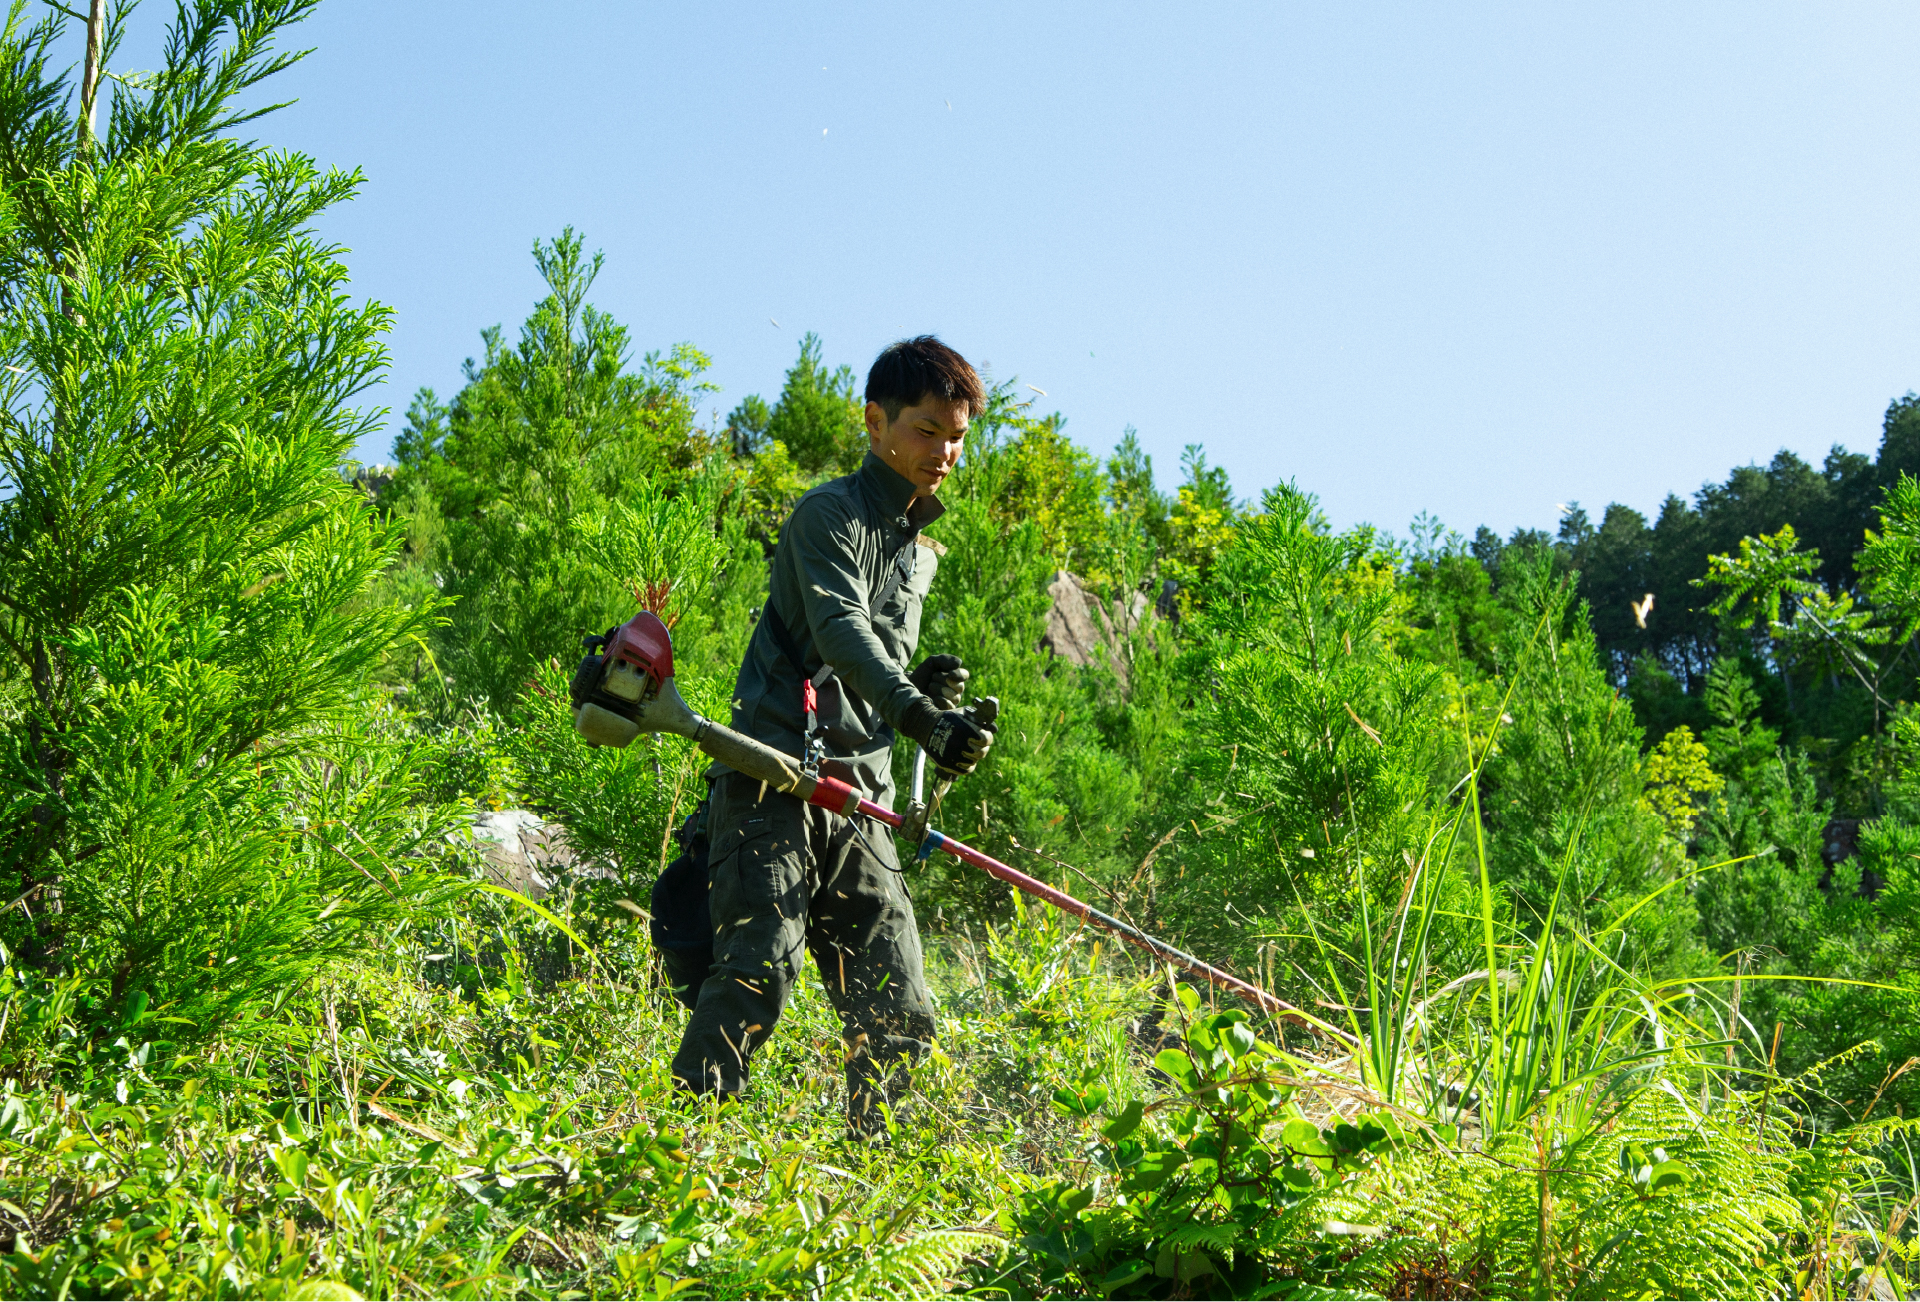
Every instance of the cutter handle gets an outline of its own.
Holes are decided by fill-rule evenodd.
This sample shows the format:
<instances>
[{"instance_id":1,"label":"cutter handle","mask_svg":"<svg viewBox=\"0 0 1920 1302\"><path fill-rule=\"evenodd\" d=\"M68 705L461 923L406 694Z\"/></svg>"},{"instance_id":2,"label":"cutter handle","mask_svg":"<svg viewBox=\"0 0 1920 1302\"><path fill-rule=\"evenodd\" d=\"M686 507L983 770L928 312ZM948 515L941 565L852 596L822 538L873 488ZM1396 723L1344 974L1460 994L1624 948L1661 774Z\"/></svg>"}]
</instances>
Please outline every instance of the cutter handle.
<instances>
[{"instance_id":1,"label":"cutter handle","mask_svg":"<svg viewBox=\"0 0 1920 1302\"><path fill-rule=\"evenodd\" d=\"M751 778L764 781L775 790L797 794L805 798L811 794L812 780L801 772L797 761L757 740L745 736L724 725L704 720L704 726L693 738L702 751L730 768ZM809 784L807 790L802 790L803 784Z\"/></svg>"}]
</instances>

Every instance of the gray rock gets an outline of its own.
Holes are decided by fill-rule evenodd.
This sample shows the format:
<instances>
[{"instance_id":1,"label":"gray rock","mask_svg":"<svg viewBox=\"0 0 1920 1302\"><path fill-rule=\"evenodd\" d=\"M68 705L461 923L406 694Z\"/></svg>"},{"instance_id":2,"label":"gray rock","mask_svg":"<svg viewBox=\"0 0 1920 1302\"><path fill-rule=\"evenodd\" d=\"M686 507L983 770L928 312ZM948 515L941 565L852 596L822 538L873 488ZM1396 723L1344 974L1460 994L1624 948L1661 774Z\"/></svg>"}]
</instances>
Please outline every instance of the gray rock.
<instances>
[{"instance_id":1,"label":"gray rock","mask_svg":"<svg viewBox=\"0 0 1920 1302\"><path fill-rule=\"evenodd\" d=\"M1128 686L1130 666L1125 651L1125 638L1140 627L1152 611L1144 595L1134 592L1124 606L1118 599L1104 604L1073 573L1058 570L1047 588L1052 602L1040 647L1076 665L1085 666L1099 660L1111 665L1123 689Z\"/></svg>"},{"instance_id":2,"label":"gray rock","mask_svg":"<svg viewBox=\"0 0 1920 1302\"><path fill-rule=\"evenodd\" d=\"M348 475L350 481L370 499L377 500L386 487L391 484L397 472L396 466L375 464L354 467Z\"/></svg>"},{"instance_id":3,"label":"gray rock","mask_svg":"<svg viewBox=\"0 0 1920 1302\"><path fill-rule=\"evenodd\" d=\"M571 872L579 876L608 877L614 875L605 866L584 861L567 841L562 825L548 822L532 811L515 809L477 814L473 824L473 837L488 875L498 884L540 901L553 888L562 872Z\"/></svg>"},{"instance_id":4,"label":"gray rock","mask_svg":"<svg viewBox=\"0 0 1920 1302\"><path fill-rule=\"evenodd\" d=\"M1041 642L1042 647L1076 665L1084 666L1092 662L1096 648L1109 645L1103 629L1095 628L1094 615L1098 605L1073 574L1063 570L1056 572L1047 589L1052 602L1048 615L1047 631Z\"/></svg>"}]
</instances>

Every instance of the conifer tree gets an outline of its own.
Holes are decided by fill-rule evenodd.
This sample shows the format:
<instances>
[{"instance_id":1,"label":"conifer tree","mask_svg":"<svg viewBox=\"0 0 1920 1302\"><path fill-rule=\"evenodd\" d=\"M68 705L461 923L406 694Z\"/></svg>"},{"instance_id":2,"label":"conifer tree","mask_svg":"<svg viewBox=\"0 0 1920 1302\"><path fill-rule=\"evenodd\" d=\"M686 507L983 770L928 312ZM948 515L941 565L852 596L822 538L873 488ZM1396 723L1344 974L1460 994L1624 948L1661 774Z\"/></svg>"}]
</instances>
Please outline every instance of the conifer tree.
<instances>
[{"instance_id":1,"label":"conifer tree","mask_svg":"<svg viewBox=\"0 0 1920 1302\"><path fill-rule=\"evenodd\" d=\"M48 68L67 21L58 14L31 26L15 3L0 34L0 473L0 648L0 870L7 882L6 944L30 961L109 977L114 991L179 1001L231 1001L352 942L354 924L377 917L419 884L394 864L429 831L427 817L400 809L412 788L399 755L369 735L361 687L389 646L424 624L429 611L361 600L395 548L338 465L376 417L348 404L383 366L384 306L349 302L338 253L310 233L316 215L354 193L360 178L240 140L235 132L270 109L237 109L234 98L297 59L274 44L311 0L200 0L181 6L159 72L122 78L113 67L130 4L110 7L97 46L113 94L104 132L73 116L69 78Z\"/></svg>"},{"instance_id":2,"label":"conifer tree","mask_svg":"<svg viewBox=\"0 0 1920 1302\"><path fill-rule=\"evenodd\" d=\"M787 375L782 392L764 429L767 437L784 445L799 467L810 474L845 474L857 469L867 448L862 401L857 397L855 372L845 364L829 373L823 360L823 344L818 335L810 332L802 339L800 356Z\"/></svg>"},{"instance_id":3,"label":"conifer tree","mask_svg":"<svg viewBox=\"0 0 1920 1302\"><path fill-rule=\"evenodd\" d=\"M511 344L497 325L483 331L484 357L467 363L465 387L443 407L430 389L419 392L394 448L399 471L383 497L420 537L413 574L453 601L449 627L438 641L441 668L451 675L453 695L509 710L525 690L536 665L552 657L577 658L581 638L625 617L636 598L591 561L582 546L614 501L633 496L643 482L677 486L713 449L693 425L707 357L686 344L632 366L627 329L586 299L603 261L570 226L551 241L536 241L532 255L548 289Z\"/></svg>"}]
</instances>

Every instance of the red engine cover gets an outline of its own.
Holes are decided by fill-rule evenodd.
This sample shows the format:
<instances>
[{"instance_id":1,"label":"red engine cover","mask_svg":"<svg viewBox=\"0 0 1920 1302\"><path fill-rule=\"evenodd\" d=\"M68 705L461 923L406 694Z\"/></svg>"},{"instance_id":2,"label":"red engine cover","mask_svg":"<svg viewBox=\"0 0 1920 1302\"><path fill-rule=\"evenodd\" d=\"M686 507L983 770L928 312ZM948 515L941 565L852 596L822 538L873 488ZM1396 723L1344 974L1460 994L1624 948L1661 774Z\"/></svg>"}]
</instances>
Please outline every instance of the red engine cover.
<instances>
[{"instance_id":1,"label":"red engine cover","mask_svg":"<svg viewBox=\"0 0 1920 1302\"><path fill-rule=\"evenodd\" d=\"M642 610L615 632L604 653L608 661L623 661L662 683L673 674L671 637L665 625L653 612Z\"/></svg>"}]
</instances>

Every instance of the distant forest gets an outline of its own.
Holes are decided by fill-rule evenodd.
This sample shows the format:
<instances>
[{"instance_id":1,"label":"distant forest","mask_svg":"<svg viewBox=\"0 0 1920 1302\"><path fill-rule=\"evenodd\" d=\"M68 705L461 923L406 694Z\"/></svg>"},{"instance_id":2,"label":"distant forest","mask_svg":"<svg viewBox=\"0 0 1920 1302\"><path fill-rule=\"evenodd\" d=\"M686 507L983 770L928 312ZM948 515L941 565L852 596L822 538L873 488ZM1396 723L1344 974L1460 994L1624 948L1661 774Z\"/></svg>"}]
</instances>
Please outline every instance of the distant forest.
<instances>
[{"instance_id":1,"label":"distant forest","mask_svg":"<svg viewBox=\"0 0 1920 1302\"><path fill-rule=\"evenodd\" d=\"M1651 742L1682 723L1701 733L1711 724L1706 691L1708 670L1725 653L1740 657L1759 686L1760 719L1785 741L1819 758L1823 784L1841 800L1843 814L1858 817L1883 812L1861 742L1875 733L1874 693L1886 701L1911 699L1920 661L1902 642L1871 685L1832 657L1817 667L1782 665L1764 636L1731 628L1712 608L1715 590L1706 583L1711 556L1738 553L1741 540L1791 528L1803 551L1819 558L1811 574L1833 599L1865 600L1857 558L1869 531L1877 526L1883 494L1904 474L1920 477L1920 396L1910 393L1889 403L1875 457L1834 445L1818 470L1791 451L1780 450L1767 465L1749 464L1685 497L1669 493L1651 525L1640 512L1617 503L1606 506L1598 525L1576 501L1565 511L1556 534L1521 527L1504 541L1482 525L1467 548L1496 586L1509 554L1549 548L1588 606L1595 642L1611 679L1626 692ZM1434 561L1439 531L1414 529L1413 558Z\"/></svg>"}]
</instances>

